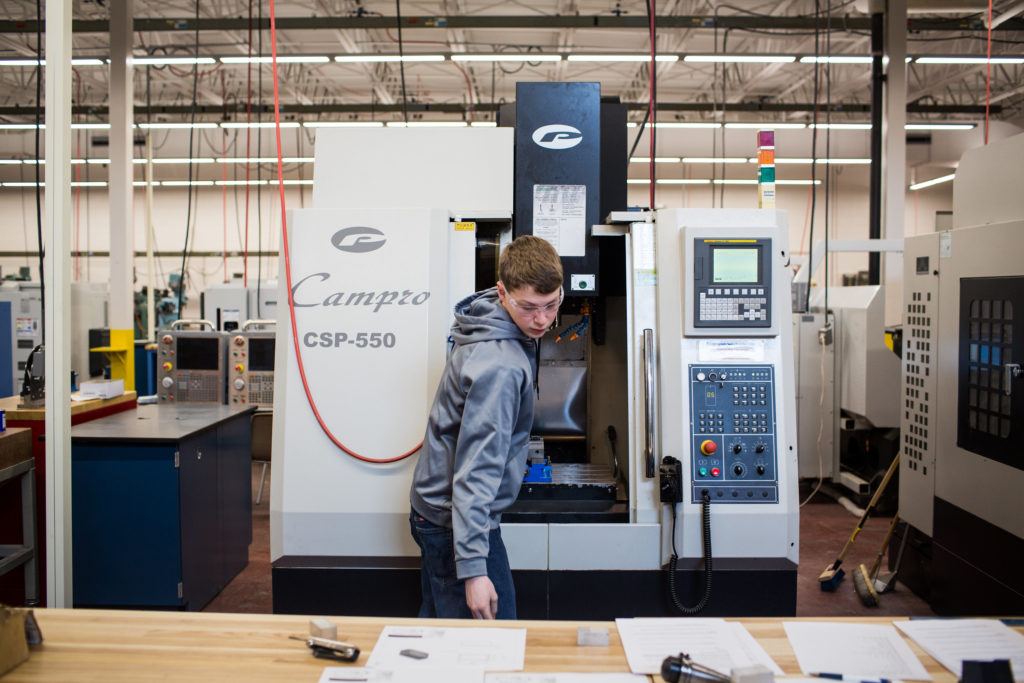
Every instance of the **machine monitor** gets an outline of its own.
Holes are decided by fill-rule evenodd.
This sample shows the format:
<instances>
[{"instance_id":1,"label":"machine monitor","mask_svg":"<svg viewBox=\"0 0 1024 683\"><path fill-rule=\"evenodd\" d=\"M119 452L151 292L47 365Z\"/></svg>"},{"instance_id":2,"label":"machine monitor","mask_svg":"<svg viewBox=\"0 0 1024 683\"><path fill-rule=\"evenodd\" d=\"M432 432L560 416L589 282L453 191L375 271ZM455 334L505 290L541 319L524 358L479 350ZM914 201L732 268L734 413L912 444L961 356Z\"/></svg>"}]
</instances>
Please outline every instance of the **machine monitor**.
<instances>
[{"instance_id":1,"label":"machine monitor","mask_svg":"<svg viewBox=\"0 0 1024 683\"><path fill-rule=\"evenodd\" d=\"M228 374L227 403L252 405L262 409L273 409L275 346L275 333L271 331L246 331L247 322L242 330L231 335L228 345L227 356Z\"/></svg>"},{"instance_id":2,"label":"machine monitor","mask_svg":"<svg viewBox=\"0 0 1024 683\"><path fill-rule=\"evenodd\" d=\"M772 308L771 261L766 257L770 252L770 240L751 239L693 238L694 315L692 323L694 328L770 328L772 324Z\"/></svg>"},{"instance_id":3,"label":"machine monitor","mask_svg":"<svg viewBox=\"0 0 1024 683\"><path fill-rule=\"evenodd\" d=\"M251 371L274 371L275 347L275 338L271 337L267 338L254 337L249 340L249 366Z\"/></svg>"},{"instance_id":4,"label":"machine monitor","mask_svg":"<svg viewBox=\"0 0 1024 683\"><path fill-rule=\"evenodd\" d=\"M196 338L182 337L177 340L176 358L178 370L217 370L219 366L219 359L220 341L219 337L206 337Z\"/></svg>"},{"instance_id":5,"label":"machine monitor","mask_svg":"<svg viewBox=\"0 0 1024 683\"><path fill-rule=\"evenodd\" d=\"M214 331L172 330L161 333L158 345L158 383L157 392L160 402L220 404L224 402L225 366L224 360L225 334Z\"/></svg>"}]
</instances>

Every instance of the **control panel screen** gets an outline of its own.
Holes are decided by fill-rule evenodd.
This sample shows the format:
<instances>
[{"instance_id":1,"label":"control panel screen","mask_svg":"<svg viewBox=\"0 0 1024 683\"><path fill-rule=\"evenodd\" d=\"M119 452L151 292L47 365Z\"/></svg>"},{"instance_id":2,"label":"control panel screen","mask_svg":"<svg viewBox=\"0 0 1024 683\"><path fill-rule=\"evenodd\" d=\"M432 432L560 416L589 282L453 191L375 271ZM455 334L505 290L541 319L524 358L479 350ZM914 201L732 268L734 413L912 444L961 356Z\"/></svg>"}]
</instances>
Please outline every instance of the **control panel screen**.
<instances>
[{"instance_id":1,"label":"control panel screen","mask_svg":"<svg viewBox=\"0 0 1024 683\"><path fill-rule=\"evenodd\" d=\"M251 371L258 372L274 371L275 349L275 338L264 338L254 337L249 339L249 367Z\"/></svg>"},{"instance_id":2,"label":"control panel screen","mask_svg":"<svg viewBox=\"0 0 1024 683\"><path fill-rule=\"evenodd\" d=\"M712 282L716 284L723 283L756 283L760 281L759 274L759 257L760 249L756 247L713 247L712 252Z\"/></svg>"},{"instance_id":3,"label":"control panel screen","mask_svg":"<svg viewBox=\"0 0 1024 683\"><path fill-rule=\"evenodd\" d=\"M772 296L771 238L701 238L694 238L692 252L693 263L692 310L694 328L768 328L772 326L771 306Z\"/></svg>"},{"instance_id":4,"label":"control panel screen","mask_svg":"<svg viewBox=\"0 0 1024 683\"><path fill-rule=\"evenodd\" d=\"M217 370L219 366L219 358L221 351L220 341L218 337L177 337L177 369L182 370Z\"/></svg>"}]
</instances>

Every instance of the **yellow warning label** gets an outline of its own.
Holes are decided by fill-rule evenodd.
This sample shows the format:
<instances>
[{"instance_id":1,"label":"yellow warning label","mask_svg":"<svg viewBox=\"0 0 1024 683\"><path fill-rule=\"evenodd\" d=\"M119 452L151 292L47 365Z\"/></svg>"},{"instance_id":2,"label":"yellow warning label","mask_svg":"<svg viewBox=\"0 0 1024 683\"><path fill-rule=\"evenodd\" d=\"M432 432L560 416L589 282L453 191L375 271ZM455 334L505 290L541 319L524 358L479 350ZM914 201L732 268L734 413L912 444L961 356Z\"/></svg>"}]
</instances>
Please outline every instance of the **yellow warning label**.
<instances>
[{"instance_id":1,"label":"yellow warning label","mask_svg":"<svg viewBox=\"0 0 1024 683\"><path fill-rule=\"evenodd\" d=\"M454 231L475 231L476 226L476 222L454 222Z\"/></svg>"}]
</instances>

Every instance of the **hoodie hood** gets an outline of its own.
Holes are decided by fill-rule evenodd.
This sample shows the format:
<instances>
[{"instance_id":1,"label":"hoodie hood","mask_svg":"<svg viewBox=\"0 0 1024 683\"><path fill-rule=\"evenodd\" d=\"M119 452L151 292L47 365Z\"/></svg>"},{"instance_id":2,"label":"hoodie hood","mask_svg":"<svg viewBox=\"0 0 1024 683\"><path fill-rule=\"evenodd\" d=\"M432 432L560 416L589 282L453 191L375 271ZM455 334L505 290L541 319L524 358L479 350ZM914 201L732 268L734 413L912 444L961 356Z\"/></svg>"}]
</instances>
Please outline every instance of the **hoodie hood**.
<instances>
[{"instance_id":1,"label":"hoodie hood","mask_svg":"<svg viewBox=\"0 0 1024 683\"><path fill-rule=\"evenodd\" d=\"M458 344L466 344L490 340L512 339L527 342L533 342L531 338L524 334L510 317L502 305L495 286L468 296L456 304L454 320L451 329L451 339Z\"/></svg>"}]
</instances>

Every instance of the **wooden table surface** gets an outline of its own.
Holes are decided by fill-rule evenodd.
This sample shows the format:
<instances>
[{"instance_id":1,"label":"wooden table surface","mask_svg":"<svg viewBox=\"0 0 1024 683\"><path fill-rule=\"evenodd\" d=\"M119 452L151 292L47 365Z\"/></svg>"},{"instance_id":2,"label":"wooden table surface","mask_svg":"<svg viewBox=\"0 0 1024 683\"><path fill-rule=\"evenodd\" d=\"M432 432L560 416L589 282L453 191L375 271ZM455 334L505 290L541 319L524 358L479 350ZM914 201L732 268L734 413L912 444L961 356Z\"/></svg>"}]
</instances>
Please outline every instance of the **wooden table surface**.
<instances>
[{"instance_id":1,"label":"wooden table surface","mask_svg":"<svg viewBox=\"0 0 1024 683\"><path fill-rule=\"evenodd\" d=\"M6 410L6 417L8 421L14 420L41 421L45 420L45 408L18 409L18 404L22 401L19 396L0 397L0 409ZM71 401L71 414L74 415L88 411L135 401L137 397L136 391L127 391L120 396L109 399L92 399L85 401Z\"/></svg>"},{"instance_id":2,"label":"wooden table surface","mask_svg":"<svg viewBox=\"0 0 1024 683\"><path fill-rule=\"evenodd\" d=\"M102 610L70 610L36 609L35 613L44 637L44 644L32 648L30 659L8 674L3 681L189 681L317 681L324 667L347 665L314 658L304 643L287 637L308 634L309 616ZM356 644L362 652L355 666L364 666L383 625L475 626L526 627L525 672L629 672L629 668L614 622L525 621L511 622L480 622L357 617L332 617L340 639ZM789 677L802 675L783 628L781 618L739 619ZM576 642L579 625L608 627L611 641L607 647L578 647ZM957 679L909 639L904 639L937 683L953 683ZM800 619L806 621L891 624L892 617Z\"/></svg>"}]
</instances>

